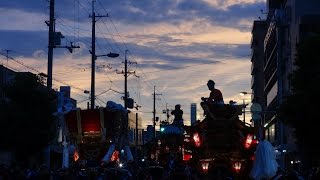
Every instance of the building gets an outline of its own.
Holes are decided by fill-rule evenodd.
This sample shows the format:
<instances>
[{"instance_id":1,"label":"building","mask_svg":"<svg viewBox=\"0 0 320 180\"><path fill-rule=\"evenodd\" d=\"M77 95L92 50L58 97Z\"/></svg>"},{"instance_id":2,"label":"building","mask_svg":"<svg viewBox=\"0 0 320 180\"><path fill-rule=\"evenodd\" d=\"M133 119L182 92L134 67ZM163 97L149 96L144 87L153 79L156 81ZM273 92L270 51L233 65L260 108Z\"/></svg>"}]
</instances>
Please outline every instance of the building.
<instances>
[{"instance_id":1,"label":"building","mask_svg":"<svg viewBox=\"0 0 320 180\"><path fill-rule=\"evenodd\" d=\"M307 2L303 0L268 0L267 3L268 12L265 20L261 21L254 21L252 32L252 40L251 44L252 52L252 81L251 86L253 93L252 100L260 103L263 109L263 120L265 138L271 142L281 153L279 161L281 167L285 167L286 162L284 157L290 152L295 151L294 138L291 134L292 130L284 125L281 120L277 118L276 114L279 107L286 96L290 94L290 86L288 77L292 72L294 68L294 62L296 51L296 46L301 40L314 34L319 34L320 30L319 26L320 22L320 0L310 0ZM260 42L263 41L263 46ZM289 162L291 160L286 158ZM261 99L261 94L263 98Z\"/></svg>"},{"instance_id":2,"label":"building","mask_svg":"<svg viewBox=\"0 0 320 180\"><path fill-rule=\"evenodd\" d=\"M17 72L6 67L2 65L0 65L0 101L5 101L7 100L6 95L4 92L4 89L7 85L11 83L13 84L16 76L20 75L24 77L25 77L28 75L35 75L30 72ZM4 151L0 150L0 162L4 163L5 164L10 165L10 163L14 161L15 158L14 155L16 153L8 151ZM70 97L70 87L67 89L69 93L67 93L65 94L64 99L69 98L69 100L76 108L76 101ZM47 90L47 88L45 85L41 85L41 87L43 90ZM61 101L61 105L64 105L62 98ZM59 106L58 105L56 110L58 111ZM6 119L1 118L0 120L4 120ZM58 94L61 92L55 92ZM23 120L25 119L21 119L21 121Z\"/></svg>"},{"instance_id":3,"label":"building","mask_svg":"<svg viewBox=\"0 0 320 180\"><path fill-rule=\"evenodd\" d=\"M151 125L147 125L146 134L145 132L146 136L145 142L152 140L154 138L155 130L153 126Z\"/></svg>"},{"instance_id":4,"label":"building","mask_svg":"<svg viewBox=\"0 0 320 180\"><path fill-rule=\"evenodd\" d=\"M9 69L2 65L0 65L0 101L2 98L3 100L5 96L4 93L3 88L10 82L14 79L16 72L10 69Z\"/></svg>"},{"instance_id":5,"label":"building","mask_svg":"<svg viewBox=\"0 0 320 180\"><path fill-rule=\"evenodd\" d=\"M197 104L195 103L191 103L191 109L190 113L191 117L190 116L191 122L190 126L191 125L194 124L197 120Z\"/></svg>"},{"instance_id":6,"label":"building","mask_svg":"<svg viewBox=\"0 0 320 180\"><path fill-rule=\"evenodd\" d=\"M60 86L60 91L57 92L58 102L57 104L58 108L58 109L69 103L71 103L75 109L77 106L77 101L75 99L71 98L71 87L69 86Z\"/></svg>"},{"instance_id":7,"label":"building","mask_svg":"<svg viewBox=\"0 0 320 180\"><path fill-rule=\"evenodd\" d=\"M252 53L251 62L251 72L252 78L251 82L252 94L252 101L260 104L263 109L265 108L266 103L264 95L264 72L263 74L264 66L263 68L264 62L264 39L266 32L267 23L266 20L255 20L253 24L252 30L251 49L251 55Z\"/></svg>"},{"instance_id":8,"label":"building","mask_svg":"<svg viewBox=\"0 0 320 180\"><path fill-rule=\"evenodd\" d=\"M4 88L7 84L13 80L16 72L13 72L15 71L9 69L2 65L0 65L0 101L6 100L5 99ZM8 166L10 166L14 160L15 159L14 154L13 152L7 151L0 149L0 162L5 165Z\"/></svg>"},{"instance_id":9,"label":"building","mask_svg":"<svg viewBox=\"0 0 320 180\"><path fill-rule=\"evenodd\" d=\"M141 117L139 117L136 113L130 112L128 115L129 120L128 118L129 124L128 122L129 130L129 142L131 145L135 145L136 139L136 130L138 133L138 137L137 141L138 145L141 145L143 142L142 135L143 131L142 126L142 121ZM136 120L138 117L138 125L137 123L136 125ZM135 126L137 125L137 127Z\"/></svg>"}]
</instances>

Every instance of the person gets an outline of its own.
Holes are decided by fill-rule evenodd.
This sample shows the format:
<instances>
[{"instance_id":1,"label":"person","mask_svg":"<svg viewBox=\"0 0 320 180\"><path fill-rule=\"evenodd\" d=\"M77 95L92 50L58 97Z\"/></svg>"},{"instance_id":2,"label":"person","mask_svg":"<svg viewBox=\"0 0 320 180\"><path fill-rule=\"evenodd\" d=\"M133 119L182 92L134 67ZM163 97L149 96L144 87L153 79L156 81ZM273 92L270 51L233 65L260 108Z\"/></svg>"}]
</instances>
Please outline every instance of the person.
<instances>
[{"instance_id":1,"label":"person","mask_svg":"<svg viewBox=\"0 0 320 180\"><path fill-rule=\"evenodd\" d=\"M207 85L208 89L210 90L210 94L208 98L204 98L204 97L201 98L202 102L200 104L204 111L204 114L202 115L207 116L212 118L210 119L216 119L216 117L226 117L228 114L223 98L222 94L220 90L215 88L215 82L212 80L208 80Z\"/></svg>"},{"instance_id":2,"label":"person","mask_svg":"<svg viewBox=\"0 0 320 180\"><path fill-rule=\"evenodd\" d=\"M232 106L236 105L237 102L232 100L230 100L229 103L229 105L233 105Z\"/></svg>"},{"instance_id":3,"label":"person","mask_svg":"<svg viewBox=\"0 0 320 180\"><path fill-rule=\"evenodd\" d=\"M178 105L175 105L175 108L172 112L171 110L171 114L175 116L174 119L173 124L177 124L178 125L182 124L183 118L182 120L183 112L181 109L181 105L180 104L176 104Z\"/></svg>"},{"instance_id":4,"label":"person","mask_svg":"<svg viewBox=\"0 0 320 180\"><path fill-rule=\"evenodd\" d=\"M213 102L215 104L224 104L224 102L222 94L220 90L215 88L215 82L212 80L210 80L207 82L207 86L210 91L211 91L209 97L207 98L202 98L202 100L203 100L210 103Z\"/></svg>"}]
</instances>

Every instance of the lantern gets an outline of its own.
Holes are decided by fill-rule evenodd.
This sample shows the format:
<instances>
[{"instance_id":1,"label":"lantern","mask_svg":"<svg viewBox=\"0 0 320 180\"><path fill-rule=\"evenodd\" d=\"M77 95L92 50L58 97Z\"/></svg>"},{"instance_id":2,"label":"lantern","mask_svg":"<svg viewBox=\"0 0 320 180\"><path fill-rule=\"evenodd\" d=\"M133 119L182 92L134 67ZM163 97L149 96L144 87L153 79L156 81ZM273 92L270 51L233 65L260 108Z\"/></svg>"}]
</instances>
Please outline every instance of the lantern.
<instances>
[{"instance_id":1,"label":"lantern","mask_svg":"<svg viewBox=\"0 0 320 180\"><path fill-rule=\"evenodd\" d=\"M242 165L242 162L240 161L234 161L233 164L233 168L235 172L239 173L241 169Z\"/></svg>"},{"instance_id":2,"label":"lantern","mask_svg":"<svg viewBox=\"0 0 320 180\"><path fill-rule=\"evenodd\" d=\"M73 155L74 160L75 162L78 161L79 157L79 154L77 150L76 149Z\"/></svg>"},{"instance_id":3,"label":"lantern","mask_svg":"<svg viewBox=\"0 0 320 180\"><path fill-rule=\"evenodd\" d=\"M183 156L183 161L189 161L192 157L192 155L190 154L186 154L186 152Z\"/></svg>"},{"instance_id":4,"label":"lantern","mask_svg":"<svg viewBox=\"0 0 320 180\"><path fill-rule=\"evenodd\" d=\"M252 134L248 134L246 137L244 144L244 146L247 150L248 149L250 148L253 141L253 135Z\"/></svg>"},{"instance_id":5,"label":"lantern","mask_svg":"<svg viewBox=\"0 0 320 180\"><path fill-rule=\"evenodd\" d=\"M189 152L187 151L186 150L183 146L182 148L182 151L183 161L189 161L192 157L192 153L191 155L190 150Z\"/></svg>"},{"instance_id":6,"label":"lantern","mask_svg":"<svg viewBox=\"0 0 320 180\"><path fill-rule=\"evenodd\" d=\"M169 152L170 148L167 146L165 146L165 151L168 152Z\"/></svg>"},{"instance_id":7,"label":"lantern","mask_svg":"<svg viewBox=\"0 0 320 180\"><path fill-rule=\"evenodd\" d=\"M199 133L194 133L193 135L193 139L195 143L196 148L197 147L200 147L201 143L200 137Z\"/></svg>"},{"instance_id":8,"label":"lantern","mask_svg":"<svg viewBox=\"0 0 320 180\"><path fill-rule=\"evenodd\" d=\"M201 162L201 166L203 173L206 173L204 174L208 173L209 166L210 162L210 160L202 160Z\"/></svg>"}]
</instances>

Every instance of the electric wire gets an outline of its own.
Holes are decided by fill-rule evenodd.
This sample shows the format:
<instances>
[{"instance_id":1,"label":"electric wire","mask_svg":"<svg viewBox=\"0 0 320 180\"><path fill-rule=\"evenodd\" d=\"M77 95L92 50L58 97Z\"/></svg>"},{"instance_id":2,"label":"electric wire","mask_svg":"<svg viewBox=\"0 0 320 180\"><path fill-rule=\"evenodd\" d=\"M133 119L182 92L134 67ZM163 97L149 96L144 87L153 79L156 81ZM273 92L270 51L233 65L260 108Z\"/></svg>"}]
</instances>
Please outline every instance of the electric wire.
<instances>
[{"instance_id":1,"label":"electric wire","mask_svg":"<svg viewBox=\"0 0 320 180\"><path fill-rule=\"evenodd\" d=\"M111 16L109 14L108 18L109 16L110 21L112 24L117 33L122 41L123 44L128 51L129 49L122 39L121 37L122 37L115 25L112 20ZM115 42L116 46L120 51L120 52L124 53L123 52L117 44L113 37L114 36L111 36L113 41ZM108 14L106 10L103 6L99 0L98 2L102 8L105 12L106 13ZM108 32L111 34L111 33L105 23L103 22ZM130 53L133 58L134 58L131 53L129 50L129 55ZM134 60L136 63L138 62ZM136 94L138 94L137 91Z\"/></svg>"},{"instance_id":2,"label":"electric wire","mask_svg":"<svg viewBox=\"0 0 320 180\"><path fill-rule=\"evenodd\" d=\"M0 55L4 56L16 63L20 65L25 67L26 68L31 70L39 74L46 74L42 72L41 72L38 70L34 68L19 61L9 56L8 57L4 54L1 52L0 51ZM68 83L66 83L57 79L53 78L53 80L62 84L72 87L74 89L81 90L82 92L86 91L84 89L77 87L74 86Z\"/></svg>"}]
</instances>

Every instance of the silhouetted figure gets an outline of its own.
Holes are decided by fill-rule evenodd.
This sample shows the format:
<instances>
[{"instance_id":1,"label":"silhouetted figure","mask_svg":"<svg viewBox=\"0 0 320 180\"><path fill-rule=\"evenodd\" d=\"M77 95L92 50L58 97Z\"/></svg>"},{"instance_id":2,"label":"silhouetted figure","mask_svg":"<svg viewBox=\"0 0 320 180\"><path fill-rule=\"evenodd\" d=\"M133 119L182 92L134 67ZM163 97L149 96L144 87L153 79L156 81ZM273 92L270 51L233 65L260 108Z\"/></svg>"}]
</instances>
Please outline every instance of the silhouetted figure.
<instances>
[{"instance_id":1,"label":"silhouetted figure","mask_svg":"<svg viewBox=\"0 0 320 180\"><path fill-rule=\"evenodd\" d=\"M225 109L224 102L222 94L220 90L215 88L215 83L212 79L207 82L207 86L210 91L211 91L209 97L207 98L202 97L201 100L204 101L200 103L204 111L204 115L206 116L208 115L213 119L217 118L216 117L216 116L220 116L220 117L225 115Z\"/></svg>"},{"instance_id":2,"label":"silhouetted figure","mask_svg":"<svg viewBox=\"0 0 320 180\"><path fill-rule=\"evenodd\" d=\"M213 102L215 104L224 104L224 102L222 94L220 90L215 88L215 82L213 80L209 80L207 84L208 89L211 91L209 97L207 98L202 98L202 100L207 102L209 103Z\"/></svg>"},{"instance_id":3,"label":"silhouetted figure","mask_svg":"<svg viewBox=\"0 0 320 180\"><path fill-rule=\"evenodd\" d=\"M180 104L176 104L178 105L175 105L175 109L170 113L175 116L174 119L173 124L176 125L181 125L183 124L183 120L182 115L183 117L183 110L182 112Z\"/></svg>"},{"instance_id":4,"label":"silhouetted figure","mask_svg":"<svg viewBox=\"0 0 320 180\"><path fill-rule=\"evenodd\" d=\"M231 105L236 105L237 102L236 102L232 100L230 100L229 103Z\"/></svg>"}]
</instances>

